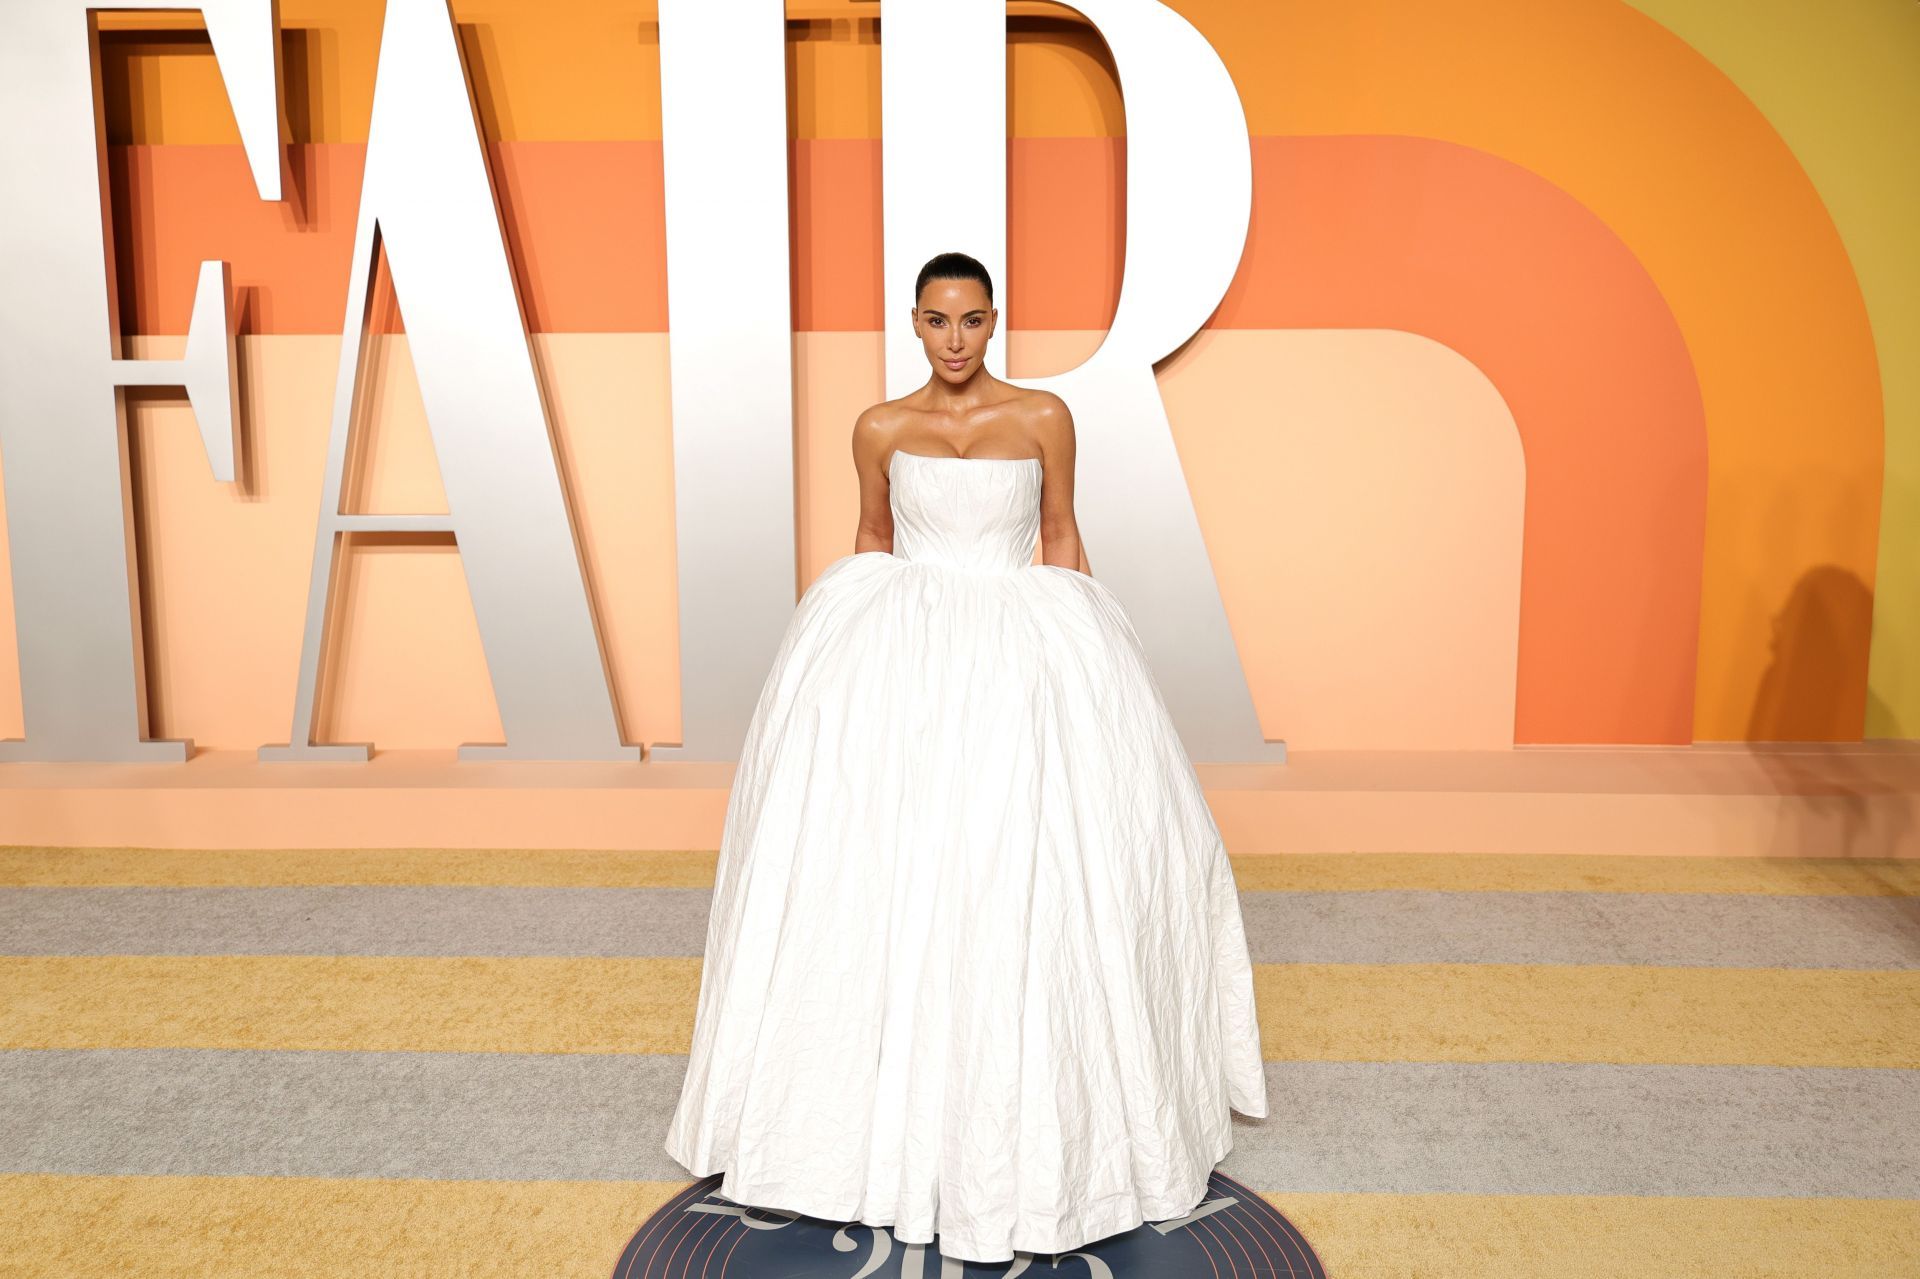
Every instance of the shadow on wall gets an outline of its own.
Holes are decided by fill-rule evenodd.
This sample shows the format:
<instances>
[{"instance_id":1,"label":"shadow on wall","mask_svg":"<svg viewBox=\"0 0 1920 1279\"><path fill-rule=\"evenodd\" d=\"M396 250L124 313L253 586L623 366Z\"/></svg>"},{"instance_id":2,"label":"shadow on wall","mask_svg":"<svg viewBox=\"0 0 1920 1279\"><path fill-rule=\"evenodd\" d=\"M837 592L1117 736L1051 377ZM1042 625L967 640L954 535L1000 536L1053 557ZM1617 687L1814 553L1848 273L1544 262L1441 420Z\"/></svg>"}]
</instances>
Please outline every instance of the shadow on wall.
<instances>
[{"instance_id":1,"label":"shadow on wall","mask_svg":"<svg viewBox=\"0 0 1920 1279\"><path fill-rule=\"evenodd\" d=\"M1761 679L1745 735L1750 742L1770 742L1787 740L1858 741L1865 714L1863 674L1859 640L1872 632L1873 592L1849 570L1828 566L1809 571L1797 583L1782 611L1772 620L1771 661Z\"/></svg>"},{"instance_id":2,"label":"shadow on wall","mask_svg":"<svg viewBox=\"0 0 1920 1279\"><path fill-rule=\"evenodd\" d=\"M1770 851L1771 855L1859 861L1886 858L1906 837L1914 822L1913 758L1870 744L1850 750L1847 743L1858 742L1869 694L1859 682L1858 637L1871 633L1873 592L1852 572L1827 565L1803 575L1772 624L1772 659L1762 678L1745 732L1757 764L1771 779L1781 802ZM1789 725L1820 725L1822 750L1798 749L1787 737L1807 738Z\"/></svg>"}]
</instances>

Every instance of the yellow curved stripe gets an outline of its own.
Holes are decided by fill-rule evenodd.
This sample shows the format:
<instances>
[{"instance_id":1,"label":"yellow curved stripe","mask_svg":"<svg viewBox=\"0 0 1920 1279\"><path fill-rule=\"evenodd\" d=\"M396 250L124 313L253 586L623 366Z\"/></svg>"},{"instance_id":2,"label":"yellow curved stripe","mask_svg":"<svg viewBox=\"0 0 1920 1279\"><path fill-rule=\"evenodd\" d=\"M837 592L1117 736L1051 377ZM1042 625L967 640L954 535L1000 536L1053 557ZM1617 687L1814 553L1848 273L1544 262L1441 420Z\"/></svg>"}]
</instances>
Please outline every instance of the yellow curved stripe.
<instances>
[{"instance_id":1,"label":"yellow curved stripe","mask_svg":"<svg viewBox=\"0 0 1920 1279\"><path fill-rule=\"evenodd\" d=\"M690 1043L701 961L687 958L216 956L65 956L0 958L0 1049L175 1048L556 1053L685 1053ZM1256 964L1256 993L1266 1058L1295 1061L1528 1061L1920 1068L1920 972L1478 964Z\"/></svg>"},{"instance_id":2,"label":"yellow curved stripe","mask_svg":"<svg viewBox=\"0 0 1920 1279\"><path fill-rule=\"evenodd\" d=\"M1755 0L1731 8L1688 0L1628 0L1631 4L1688 42L1750 97L1802 165L1831 216L1859 281L1876 346L1885 407L1886 447L1865 731L1867 738L1920 737L1920 360L1920 235L1920 135L1913 127L1920 113L1920 5L1861 3L1810 6L1789 0Z\"/></svg>"}]
</instances>

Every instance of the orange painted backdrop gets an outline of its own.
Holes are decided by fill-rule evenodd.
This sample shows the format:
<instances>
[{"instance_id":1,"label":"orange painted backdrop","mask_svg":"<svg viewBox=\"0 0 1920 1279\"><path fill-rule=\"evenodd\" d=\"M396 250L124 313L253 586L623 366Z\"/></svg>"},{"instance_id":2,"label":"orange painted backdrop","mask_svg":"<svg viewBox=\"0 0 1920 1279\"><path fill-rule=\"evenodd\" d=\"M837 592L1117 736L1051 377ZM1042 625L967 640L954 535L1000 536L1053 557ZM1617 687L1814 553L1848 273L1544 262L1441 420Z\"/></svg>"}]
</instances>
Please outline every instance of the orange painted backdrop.
<instances>
[{"instance_id":1,"label":"orange painted backdrop","mask_svg":"<svg viewBox=\"0 0 1920 1279\"><path fill-rule=\"evenodd\" d=\"M1873 329L1848 253L1813 183L1763 115L1691 45L1620 3L1176 3L1234 75L1254 134L1254 222L1234 286L1201 335L1159 369L1161 388L1265 732L1301 748L1719 740L1859 740L1866 725L1886 433ZM286 738L382 9L374 0L282 0L292 197L278 206L256 200L205 36L149 15L104 17L103 74L123 331L152 351L182 342L198 260L227 258L240 288L254 473L235 488L212 483L183 401L143 398L134 416L134 494L147 599L152 733L237 749ZM535 352L549 390L626 737L669 742L679 735L657 48L651 4L480 0L453 4ZM878 30L871 4L788 4L793 277L765 282L796 323L802 582L851 548L855 504L845 430L881 391L880 334L911 302L880 297ZM1093 350L1115 306L1124 225L1124 107L1103 44L1068 8L1021 2L1010 7L1010 260L1001 319L1015 379L1061 372ZM499 739L500 729L451 539L357 538L322 736L401 748ZM353 499L365 510L445 510L396 301L387 296ZM10 627L0 627L0 737L21 733Z\"/></svg>"}]
</instances>

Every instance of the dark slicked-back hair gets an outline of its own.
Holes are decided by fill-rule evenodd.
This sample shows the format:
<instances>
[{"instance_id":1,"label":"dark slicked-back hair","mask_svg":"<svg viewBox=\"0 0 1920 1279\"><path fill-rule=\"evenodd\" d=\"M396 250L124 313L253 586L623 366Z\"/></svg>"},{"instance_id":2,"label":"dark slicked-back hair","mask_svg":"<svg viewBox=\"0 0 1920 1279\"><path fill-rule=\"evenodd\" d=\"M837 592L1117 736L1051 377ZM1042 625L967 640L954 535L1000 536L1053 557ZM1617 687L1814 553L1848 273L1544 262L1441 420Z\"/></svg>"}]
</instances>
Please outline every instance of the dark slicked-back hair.
<instances>
[{"instance_id":1,"label":"dark slicked-back hair","mask_svg":"<svg viewBox=\"0 0 1920 1279\"><path fill-rule=\"evenodd\" d=\"M984 287L990 306L993 301L993 284L987 269L975 258L961 252L946 252L937 255L927 261L919 271L915 284L915 305L928 282L935 279L968 279L977 281Z\"/></svg>"}]
</instances>

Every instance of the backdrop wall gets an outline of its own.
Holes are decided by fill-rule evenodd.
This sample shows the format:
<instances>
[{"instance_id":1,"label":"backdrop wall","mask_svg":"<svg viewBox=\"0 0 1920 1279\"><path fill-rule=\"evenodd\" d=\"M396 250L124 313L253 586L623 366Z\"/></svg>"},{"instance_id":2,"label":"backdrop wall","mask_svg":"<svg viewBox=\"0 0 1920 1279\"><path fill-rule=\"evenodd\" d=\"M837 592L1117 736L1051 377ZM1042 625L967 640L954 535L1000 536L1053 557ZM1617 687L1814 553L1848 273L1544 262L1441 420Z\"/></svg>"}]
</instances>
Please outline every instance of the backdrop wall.
<instances>
[{"instance_id":1,"label":"backdrop wall","mask_svg":"<svg viewBox=\"0 0 1920 1279\"><path fill-rule=\"evenodd\" d=\"M1920 373L1893 353L1920 349L1920 146L1904 123L1920 117L1920 10L1897 4L1699 6L1658 0L1439 3L1172 0L1225 59L1254 130L1254 222L1235 284L1203 332L1159 367L1160 386L1264 731L1298 748L1910 738L1920 722ZM287 739L381 16L378 2L283 0L281 14L293 192L284 206L258 201L205 35L153 16L103 16L104 99L121 317L137 356L181 347L200 259L228 259L243 300L241 374L255 469L243 493L214 484L184 400L148 393L135 414L130 452L153 735L236 749ZM453 6L627 740L675 741L679 716L657 42L652 5L494 0ZM801 557L795 589L851 547L856 495L846 445L853 414L882 395L881 326L904 324L911 299L880 297L879 46L871 4L788 3L793 273L737 304L793 310ZM1009 249L1001 331L1016 379L1067 370L1096 347L1116 304L1125 221L1120 90L1098 36L1060 5L1010 8ZM353 538L318 738L435 747L502 736L454 544L445 534ZM350 510L445 510L397 304L384 290ZM0 553L0 738L22 733L10 591ZM965 85L930 84L966 110Z\"/></svg>"}]
</instances>

